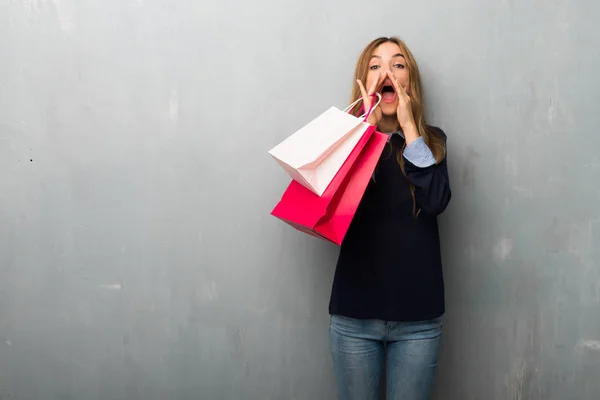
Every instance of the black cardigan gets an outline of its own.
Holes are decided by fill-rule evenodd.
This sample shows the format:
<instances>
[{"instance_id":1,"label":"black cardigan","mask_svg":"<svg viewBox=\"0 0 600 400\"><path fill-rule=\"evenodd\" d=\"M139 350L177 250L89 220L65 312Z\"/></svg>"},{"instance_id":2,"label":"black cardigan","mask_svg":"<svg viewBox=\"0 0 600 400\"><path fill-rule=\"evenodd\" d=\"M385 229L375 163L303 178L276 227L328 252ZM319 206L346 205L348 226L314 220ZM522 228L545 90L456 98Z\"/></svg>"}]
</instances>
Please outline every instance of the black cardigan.
<instances>
[{"instance_id":1,"label":"black cardigan","mask_svg":"<svg viewBox=\"0 0 600 400\"><path fill-rule=\"evenodd\" d=\"M372 179L367 188L340 249L329 306L329 313L362 319L380 319L388 321L417 321L439 317L445 313L444 287L437 216L444 211L451 198L446 157L440 163L427 167L417 167L404 157L405 178L396 159L404 144L404 137L395 133L384 149ZM415 187L415 199L420 212L415 218L409 180ZM446 136L440 128L430 127L432 134L439 135L446 143Z\"/></svg>"}]
</instances>

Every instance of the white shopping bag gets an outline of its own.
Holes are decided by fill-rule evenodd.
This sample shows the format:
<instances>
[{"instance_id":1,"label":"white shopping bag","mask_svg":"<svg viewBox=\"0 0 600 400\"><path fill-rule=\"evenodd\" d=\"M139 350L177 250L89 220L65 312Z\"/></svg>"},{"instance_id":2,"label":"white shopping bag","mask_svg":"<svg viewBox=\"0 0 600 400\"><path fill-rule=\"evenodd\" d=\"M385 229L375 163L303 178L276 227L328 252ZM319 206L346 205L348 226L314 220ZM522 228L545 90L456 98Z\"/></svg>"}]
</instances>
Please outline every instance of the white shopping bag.
<instances>
[{"instance_id":1,"label":"white shopping bag","mask_svg":"<svg viewBox=\"0 0 600 400\"><path fill-rule=\"evenodd\" d=\"M342 111L335 107L330 108L269 151L269 152L288 174L292 178L319 196L323 194L345 161L370 125L365 121L370 111L376 107L381 100L381 96L377 92L378 102L367 112L358 118L348 113L363 98L360 98Z\"/></svg>"}]
</instances>

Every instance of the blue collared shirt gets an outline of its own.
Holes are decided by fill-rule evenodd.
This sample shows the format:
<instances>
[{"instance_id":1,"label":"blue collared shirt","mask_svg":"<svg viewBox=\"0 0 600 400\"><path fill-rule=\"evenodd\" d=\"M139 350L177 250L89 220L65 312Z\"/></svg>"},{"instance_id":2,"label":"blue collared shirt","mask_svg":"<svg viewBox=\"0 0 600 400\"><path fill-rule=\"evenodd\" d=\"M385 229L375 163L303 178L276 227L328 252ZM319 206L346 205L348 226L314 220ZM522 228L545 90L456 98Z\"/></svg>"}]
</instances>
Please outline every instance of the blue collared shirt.
<instances>
[{"instance_id":1,"label":"blue collared shirt","mask_svg":"<svg viewBox=\"0 0 600 400\"><path fill-rule=\"evenodd\" d=\"M434 165L436 161L430 149L424 141L423 137L420 136L410 144L406 146L403 152L403 156L410 162L417 167L424 168ZM403 138L405 138L402 130L398 130L398 131L388 134L388 142L391 140L392 136L397 134ZM375 182L375 172L373 172L371 179Z\"/></svg>"},{"instance_id":2,"label":"blue collared shirt","mask_svg":"<svg viewBox=\"0 0 600 400\"><path fill-rule=\"evenodd\" d=\"M425 143L423 137L419 136L417 139L410 144L406 146L403 152L404 157L414 165L421 168L425 168L435 164L436 162L435 158L432 153L429 147ZM397 134L404 138L403 130L399 130L389 135L388 142L393 135Z\"/></svg>"}]
</instances>

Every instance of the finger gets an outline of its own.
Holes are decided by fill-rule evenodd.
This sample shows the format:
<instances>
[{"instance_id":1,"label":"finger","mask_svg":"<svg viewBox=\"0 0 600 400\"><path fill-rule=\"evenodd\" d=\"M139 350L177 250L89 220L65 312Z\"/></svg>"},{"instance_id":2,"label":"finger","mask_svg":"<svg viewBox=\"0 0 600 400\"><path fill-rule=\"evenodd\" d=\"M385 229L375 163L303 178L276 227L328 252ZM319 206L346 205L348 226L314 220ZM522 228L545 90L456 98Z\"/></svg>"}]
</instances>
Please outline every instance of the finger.
<instances>
[{"instance_id":1,"label":"finger","mask_svg":"<svg viewBox=\"0 0 600 400\"><path fill-rule=\"evenodd\" d=\"M370 97L369 97L365 88L361 80L357 80L361 93L365 110L367 110L370 108L371 104Z\"/></svg>"},{"instance_id":2,"label":"finger","mask_svg":"<svg viewBox=\"0 0 600 400\"><path fill-rule=\"evenodd\" d=\"M365 88L361 80L357 80L358 86L359 84L359 89L360 89L363 100L363 101L367 101L369 100L366 89Z\"/></svg>"},{"instance_id":3,"label":"finger","mask_svg":"<svg viewBox=\"0 0 600 400\"><path fill-rule=\"evenodd\" d=\"M369 90L369 95L372 96L381 84L382 82L385 78L385 75L382 71L379 75L378 79L375 80L371 86L371 87Z\"/></svg>"},{"instance_id":4,"label":"finger","mask_svg":"<svg viewBox=\"0 0 600 400\"><path fill-rule=\"evenodd\" d=\"M387 74L383 72L382 72L380 76L380 80L379 85L382 85L387 77Z\"/></svg>"},{"instance_id":5,"label":"finger","mask_svg":"<svg viewBox=\"0 0 600 400\"><path fill-rule=\"evenodd\" d=\"M376 79L372 84L370 88L369 89L368 94L369 96L373 95L375 91L377 88L379 79Z\"/></svg>"},{"instance_id":6,"label":"finger","mask_svg":"<svg viewBox=\"0 0 600 400\"><path fill-rule=\"evenodd\" d=\"M402 86L399 83L393 74L389 71L387 73L395 88L396 92L400 95L406 96L406 92Z\"/></svg>"},{"instance_id":7,"label":"finger","mask_svg":"<svg viewBox=\"0 0 600 400\"><path fill-rule=\"evenodd\" d=\"M404 90L398 82L395 76L389 71L388 70L388 75L398 94L404 94Z\"/></svg>"}]
</instances>

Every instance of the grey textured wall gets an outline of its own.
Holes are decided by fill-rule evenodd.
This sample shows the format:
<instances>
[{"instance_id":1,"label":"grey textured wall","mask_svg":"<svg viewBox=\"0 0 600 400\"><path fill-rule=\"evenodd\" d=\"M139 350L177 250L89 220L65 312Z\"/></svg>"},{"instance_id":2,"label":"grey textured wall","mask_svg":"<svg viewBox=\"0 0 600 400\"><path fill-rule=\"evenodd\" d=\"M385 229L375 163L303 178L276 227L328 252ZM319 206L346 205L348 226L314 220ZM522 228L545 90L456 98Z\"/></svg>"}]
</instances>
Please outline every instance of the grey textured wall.
<instances>
[{"instance_id":1,"label":"grey textured wall","mask_svg":"<svg viewBox=\"0 0 600 400\"><path fill-rule=\"evenodd\" d=\"M162 399L330 399L335 395L327 341L327 304L337 251L333 246L301 234L268 215L288 181L266 151L326 107L347 105L355 60L363 45L378 35L400 34L413 50L421 66L426 87L430 122L441 126L449 136L453 202L442 219L448 312L435 398L447 400L600 399L600 155L600 77L600 36L596 20L600 6L591 0L505 1L308 1L290 3L271 0L254 2L187 0L0 0L0 399Z\"/></svg>"}]
</instances>

